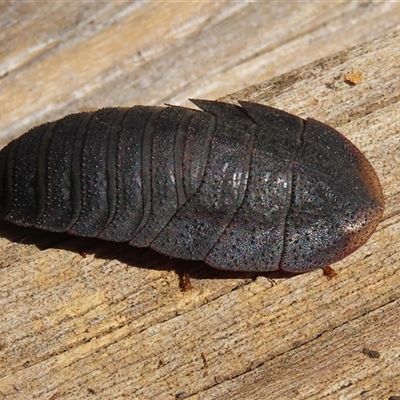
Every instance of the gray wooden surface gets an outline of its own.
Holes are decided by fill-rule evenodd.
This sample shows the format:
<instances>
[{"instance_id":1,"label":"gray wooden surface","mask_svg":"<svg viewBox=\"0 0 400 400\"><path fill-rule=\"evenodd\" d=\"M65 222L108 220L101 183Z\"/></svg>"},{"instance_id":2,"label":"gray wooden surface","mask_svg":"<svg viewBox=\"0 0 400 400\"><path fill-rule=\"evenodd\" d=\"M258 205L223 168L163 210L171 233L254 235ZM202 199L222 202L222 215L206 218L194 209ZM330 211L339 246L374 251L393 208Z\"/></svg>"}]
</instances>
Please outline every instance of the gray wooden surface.
<instances>
[{"instance_id":1,"label":"gray wooden surface","mask_svg":"<svg viewBox=\"0 0 400 400\"><path fill-rule=\"evenodd\" d=\"M264 276L236 275L213 270L200 263L178 262L149 251L109 243L1 225L0 308L0 395L7 399L55 398L144 399L384 399L400 393L400 324L398 316L400 297L399 248L399 154L400 42L399 29L400 3L246 3L242 2L86 3L0 3L0 136L3 145L33 125L73 112L115 105L154 104L170 103L188 106L187 97L255 100L328 123L340 130L366 154L381 178L386 200L385 218L367 245L334 266L339 275L330 281L319 271L274 282ZM189 272L194 289L188 292L180 292L176 270ZM351 87L343 78L350 72L360 72L361 82ZM351 50L345 49L377 37L381 38ZM367 349L379 352L380 358L373 358Z\"/></svg>"}]
</instances>

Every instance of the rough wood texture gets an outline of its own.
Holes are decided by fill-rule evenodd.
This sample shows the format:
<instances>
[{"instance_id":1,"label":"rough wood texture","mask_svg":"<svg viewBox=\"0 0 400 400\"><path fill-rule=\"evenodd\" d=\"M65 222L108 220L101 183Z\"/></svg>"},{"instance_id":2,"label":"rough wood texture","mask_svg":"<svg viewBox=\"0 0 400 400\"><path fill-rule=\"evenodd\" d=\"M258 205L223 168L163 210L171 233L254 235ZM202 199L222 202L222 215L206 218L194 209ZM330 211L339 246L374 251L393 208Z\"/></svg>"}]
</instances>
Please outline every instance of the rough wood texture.
<instances>
[{"instance_id":1,"label":"rough wood texture","mask_svg":"<svg viewBox=\"0 0 400 400\"><path fill-rule=\"evenodd\" d=\"M366 154L381 179L387 204L384 220L368 243L354 254L333 266L339 275L329 280L319 271L282 280L217 272L200 263L178 262L146 250L92 240L23 229L3 223L0 227L0 308L0 395L7 399L55 398L144 399L384 399L400 393L400 320L399 219L400 77L399 31L295 70L301 65L394 29L400 14L400 4L316 3L247 4L243 3L50 3L39 6L31 3L0 4L0 105L0 128L3 144L29 127L72 111L114 105L175 103L185 105L185 97L214 98L274 75L286 74L227 96L225 100L247 99L263 102L305 117L311 116L338 128ZM179 290L176 271L190 273L194 289L185 293ZM347 82L350 73L362 80L353 86Z\"/></svg>"}]
</instances>

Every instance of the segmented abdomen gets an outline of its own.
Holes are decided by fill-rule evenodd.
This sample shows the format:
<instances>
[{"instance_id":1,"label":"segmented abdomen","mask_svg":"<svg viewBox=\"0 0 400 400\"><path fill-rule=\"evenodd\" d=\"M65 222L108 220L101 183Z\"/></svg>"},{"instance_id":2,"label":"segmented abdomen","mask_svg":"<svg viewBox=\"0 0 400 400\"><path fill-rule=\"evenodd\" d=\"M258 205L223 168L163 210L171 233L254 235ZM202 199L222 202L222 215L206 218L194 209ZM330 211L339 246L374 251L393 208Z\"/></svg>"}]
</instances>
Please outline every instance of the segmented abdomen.
<instances>
[{"instance_id":1,"label":"segmented abdomen","mask_svg":"<svg viewBox=\"0 0 400 400\"><path fill-rule=\"evenodd\" d=\"M1 153L0 164L3 174L1 213L5 220L24 226L33 226L51 231L64 232L85 236L94 236L113 241L131 241L134 245L147 246L181 205L188 199L199 186L207 160L214 120L211 115L179 107L153 107L138 106L131 108L107 108L95 112L74 114L57 121L38 126L7 146Z\"/></svg>"}]
</instances>

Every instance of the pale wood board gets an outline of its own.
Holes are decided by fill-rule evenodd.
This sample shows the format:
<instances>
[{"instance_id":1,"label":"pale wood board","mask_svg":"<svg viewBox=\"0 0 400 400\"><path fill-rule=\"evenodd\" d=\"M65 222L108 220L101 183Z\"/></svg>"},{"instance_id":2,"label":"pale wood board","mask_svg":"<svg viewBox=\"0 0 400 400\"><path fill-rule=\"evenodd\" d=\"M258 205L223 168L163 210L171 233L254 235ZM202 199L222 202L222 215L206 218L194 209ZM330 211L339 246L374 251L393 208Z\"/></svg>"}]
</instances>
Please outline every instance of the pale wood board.
<instances>
[{"instance_id":1,"label":"pale wood board","mask_svg":"<svg viewBox=\"0 0 400 400\"><path fill-rule=\"evenodd\" d=\"M384 188L386 207L384 219L368 243L349 257L333 266L339 275L330 281L319 271L274 282L264 277L237 275L212 270L201 263L177 262L148 250L20 228L1 224L0 305L0 395L7 399L55 398L210 399L384 399L400 393L400 322L399 223L400 73L400 33L396 32L337 55L333 53L399 28L400 3L246 3L242 2L94 3L6 3L0 3L0 130L3 144L32 126L74 111L117 105L174 103L187 106L186 97L217 98L245 87L224 100L254 100L329 123L343 133L363 151L374 166ZM194 290L181 293L175 268L189 272ZM344 81L344 75L352 70L362 72L362 82L352 87ZM380 358L372 358L362 352L363 348L379 351ZM288 73L258 85L246 86L286 72ZM295 69L320 57L331 56L303 67Z\"/></svg>"}]
</instances>

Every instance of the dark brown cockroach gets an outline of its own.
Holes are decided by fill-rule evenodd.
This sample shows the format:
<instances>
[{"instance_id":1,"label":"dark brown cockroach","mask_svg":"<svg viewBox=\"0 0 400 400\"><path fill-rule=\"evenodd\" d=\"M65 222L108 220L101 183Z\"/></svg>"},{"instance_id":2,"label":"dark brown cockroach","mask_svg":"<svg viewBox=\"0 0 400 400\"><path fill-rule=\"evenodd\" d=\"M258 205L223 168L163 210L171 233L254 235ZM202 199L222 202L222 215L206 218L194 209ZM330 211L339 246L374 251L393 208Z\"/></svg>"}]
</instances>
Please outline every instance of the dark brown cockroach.
<instances>
[{"instance_id":1,"label":"dark brown cockroach","mask_svg":"<svg viewBox=\"0 0 400 400\"><path fill-rule=\"evenodd\" d=\"M240 102L240 106L212 101L192 100L202 111L173 106L157 107L108 108L93 112L73 114L57 121L40 125L12 142L0 152L0 172L2 179L0 190L0 217L15 224L120 242L129 242L132 246L149 247L161 253L178 258L204 261L213 267L226 270L303 272L326 266L343 258L365 243L381 220L384 207L382 191L378 178L367 160L355 146L333 128L312 119L305 120L280 110L250 102Z\"/></svg>"}]
</instances>

